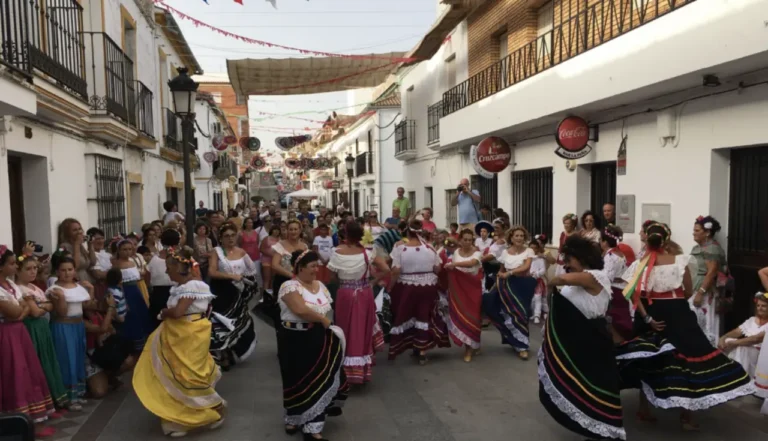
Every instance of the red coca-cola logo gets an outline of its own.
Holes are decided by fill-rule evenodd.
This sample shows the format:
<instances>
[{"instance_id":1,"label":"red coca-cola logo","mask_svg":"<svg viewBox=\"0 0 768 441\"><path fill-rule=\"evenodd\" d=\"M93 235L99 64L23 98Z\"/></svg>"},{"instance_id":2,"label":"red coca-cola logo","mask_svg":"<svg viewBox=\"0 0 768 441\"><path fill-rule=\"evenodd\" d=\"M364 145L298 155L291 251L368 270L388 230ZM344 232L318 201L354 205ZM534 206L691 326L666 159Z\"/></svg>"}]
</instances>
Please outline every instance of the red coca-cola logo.
<instances>
[{"instance_id":1,"label":"red coca-cola logo","mask_svg":"<svg viewBox=\"0 0 768 441\"><path fill-rule=\"evenodd\" d=\"M571 160L581 158L587 155L593 149L588 145L590 133L590 129L588 124L582 117L572 116L564 119L558 124L555 136L558 147L555 152L560 157Z\"/></svg>"},{"instance_id":2,"label":"red coca-cola logo","mask_svg":"<svg viewBox=\"0 0 768 441\"><path fill-rule=\"evenodd\" d=\"M476 151L477 159L477 163L485 170L491 173L498 173L504 170L509 164L511 160L511 149L509 145L504 139L497 137L487 137L479 143Z\"/></svg>"}]
</instances>

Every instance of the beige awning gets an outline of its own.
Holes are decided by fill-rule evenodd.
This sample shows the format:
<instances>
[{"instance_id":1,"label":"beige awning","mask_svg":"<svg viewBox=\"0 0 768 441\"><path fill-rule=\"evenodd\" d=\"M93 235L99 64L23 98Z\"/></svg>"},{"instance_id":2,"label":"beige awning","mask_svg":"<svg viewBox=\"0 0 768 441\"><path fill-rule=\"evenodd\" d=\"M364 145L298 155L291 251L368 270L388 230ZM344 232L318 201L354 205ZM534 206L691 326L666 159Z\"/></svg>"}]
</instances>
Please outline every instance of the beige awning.
<instances>
[{"instance_id":1,"label":"beige awning","mask_svg":"<svg viewBox=\"0 0 768 441\"><path fill-rule=\"evenodd\" d=\"M375 87L384 81L395 66L392 61L403 57L405 53L399 52L366 55L372 58L311 57L307 58L227 60L227 64L230 81L237 95L284 95L307 94L342 91L361 88Z\"/></svg>"}]
</instances>

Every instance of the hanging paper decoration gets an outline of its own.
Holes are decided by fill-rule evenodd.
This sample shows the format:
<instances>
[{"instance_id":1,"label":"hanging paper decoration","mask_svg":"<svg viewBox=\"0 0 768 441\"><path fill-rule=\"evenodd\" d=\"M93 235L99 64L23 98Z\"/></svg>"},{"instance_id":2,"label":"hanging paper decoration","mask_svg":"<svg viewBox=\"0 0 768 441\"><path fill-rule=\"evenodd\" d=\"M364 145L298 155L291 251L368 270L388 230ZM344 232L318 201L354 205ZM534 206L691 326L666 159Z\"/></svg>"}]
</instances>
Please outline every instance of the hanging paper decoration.
<instances>
[{"instance_id":1,"label":"hanging paper decoration","mask_svg":"<svg viewBox=\"0 0 768 441\"><path fill-rule=\"evenodd\" d=\"M258 170L263 169L267 165L265 160L260 156L256 155L258 156L255 156L251 159L250 166L254 169Z\"/></svg>"},{"instance_id":2,"label":"hanging paper decoration","mask_svg":"<svg viewBox=\"0 0 768 441\"><path fill-rule=\"evenodd\" d=\"M309 141L312 139L311 135L297 135L299 136L285 137L279 137L275 139L276 146L282 150L287 151L301 144Z\"/></svg>"},{"instance_id":3,"label":"hanging paper decoration","mask_svg":"<svg viewBox=\"0 0 768 441\"><path fill-rule=\"evenodd\" d=\"M392 57L372 55L360 55L342 54L327 52L309 50L272 43L247 37L230 32L201 21L170 6L162 0L154 0L156 4L161 6L181 19L191 21L195 26L207 28L221 35L229 37L246 43L259 45L264 47L281 49L298 52L304 55L311 55L327 57L358 59L380 59L389 60L394 63L409 63L419 61L419 58L407 57Z\"/></svg>"},{"instance_id":4,"label":"hanging paper decoration","mask_svg":"<svg viewBox=\"0 0 768 441\"><path fill-rule=\"evenodd\" d=\"M216 161L217 157L217 153L210 151L203 153L203 158L207 163L211 164Z\"/></svg>"},{"instance_id":5,"label":"hanging paper decoration","mask_svg":"<svg viewBox=\"0 0 768 441\"><path fill-rule=\"evenodd\" d=\"M297 169L301 168L301 160L297 158L289 158L285 159L284 164L287 168L292 169Z\"/></svg>"},{"instance_id":6,"label":"hanging paper decoration","mask_svg":"<svg viewBox=\"0 0 768 441\"><path fill-rule=\"evenodd\" d=\"M252 152L257 152L260 148L260 140L255 137L241 137L238 142L241 149L246 150L246 149Z\"/></svg>"},{"instance_id":7,"label":"hanging paper decoration","mask_svg":"<svg viewBox=\"0 0 768 441\"><path fill-rule=\"evenodd\" d=\"M212 144L213 148L219 151L221 151L225 150L228 146L225 139L224 135L220 134L216 135L212 138Z\"/></svg>"},{"instance_id":8,"label":"hanging paper decoration","mask_svg":"<svg viewBox=\"0 0 768 441\"><path fill-rule=\"evenodd\" d=\"M228 145L234 145L238 143L238 140L236 136L232 135L228 135L224 137L224 142Z\"/></svg>"}]
</instances>

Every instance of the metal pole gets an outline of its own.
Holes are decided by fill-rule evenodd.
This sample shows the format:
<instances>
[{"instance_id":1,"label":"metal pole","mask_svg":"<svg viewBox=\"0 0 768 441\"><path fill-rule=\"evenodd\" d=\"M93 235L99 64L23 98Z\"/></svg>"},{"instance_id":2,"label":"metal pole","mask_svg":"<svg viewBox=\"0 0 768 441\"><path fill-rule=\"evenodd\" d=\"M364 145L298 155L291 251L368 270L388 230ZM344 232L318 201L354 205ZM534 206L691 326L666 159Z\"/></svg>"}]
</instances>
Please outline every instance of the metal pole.
<instances>
[{"instance_id":1,"label":"metal pole","mask_svg":"<svg viewBox=\"0 0 768 441\"><path fill-rule=\"evenodd\" d=\"M348 169L347 173L348 177L348 197L349 211L355 215L356 217L356 213L354 205L353 207L352 192L352 179L353 171Z\"/></svg>"},{"instance_id":2,"label":"metal pole","mask_svg":"<svg viewBox=\"0 0 768 441\"><path fill-rule=\"evenodd\" d=\"M194 248L195 203L192 194L191 163L190 159L191 149L191 140L194 128L193 125L194 114L190 114L182 118L182 141L184 188L185 203L186 245Z\"/></svg>"}]
</instances>

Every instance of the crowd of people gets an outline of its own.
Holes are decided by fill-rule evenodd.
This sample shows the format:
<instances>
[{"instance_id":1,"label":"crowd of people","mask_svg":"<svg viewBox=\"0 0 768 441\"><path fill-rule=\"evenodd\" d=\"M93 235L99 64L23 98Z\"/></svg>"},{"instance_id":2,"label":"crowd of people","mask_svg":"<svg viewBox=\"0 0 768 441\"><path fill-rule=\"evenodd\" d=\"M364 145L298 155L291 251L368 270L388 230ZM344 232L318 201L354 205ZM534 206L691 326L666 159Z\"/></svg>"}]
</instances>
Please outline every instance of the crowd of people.
<instances>
[{"instance_id":1,"label":"crowd of people","mask_svg":"<svg viewBox=\"0 0 768 441\"><path fill-rule=\"evenodd\" d=\"M731 283L723 251L715 239L721 225L709 215L693 221L694 249L686 255L674 241L668 225L648 220L641 226L642 249L634 250L623 242L623 231L613 223L613 206L607 203L602 213L566 214L555 253L548 251L551 239L514 224L503 210L494 210L490 223L478 207L479 194L463 179L455 197L460 222L439 230L428 207L415 214L400 190L383 225L373 210L356 219L345 205L312 213L306 203L296 212L289 209L285 221L277 204L242 205L228 213L205 209L201 202L193 232L184 231L184 216L168 201L164 218L146 225L141 231L107 239L97 227L86 232L74 218L60 222L57 250L47 259L31 241L18 254L0 245L0 412L23 412L35 420L38 437L53 435L45 421L82 408L86 395L98 399L120 385L120 374L133 370L133 387L143 405L160 419L164 434L178 438L198 428L216 428L223 423L227 403L214 389L222 374L249 358L257 343L253 309L263 310L275 327L283 392L285 433L302 432L305 440L321 440L326 418L341 415L351 387L372 381L376 352L387 350L390 361L407 352L421 365L428 365L431 350L460 346L463 360L470 364L481 351L483 328L492 324L519 360L529 360L531 327L542 324L544 339L537 356L541 404L559 424L590 439L625 439L620 390L639 389L640 421L654 422L653 408L678 409L683 430L698 430L692 413L753 393L768 399L768 353L759 349L768 346L768 294L757 292L755 314L735 330L723 330L720 319L730 302ZM193 248L183 246L187 234L194 234Z\"/></svg>"}]
</instances>

